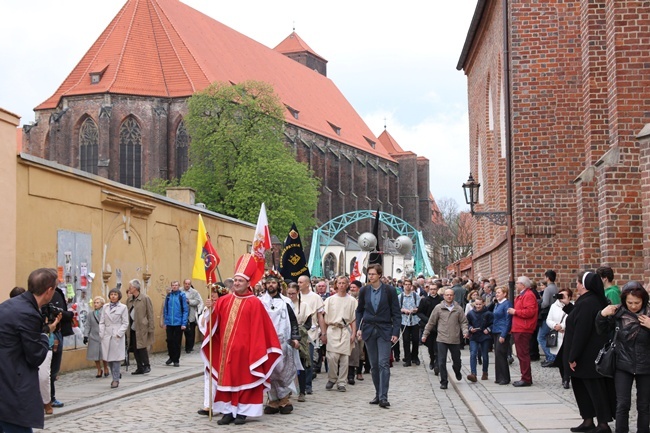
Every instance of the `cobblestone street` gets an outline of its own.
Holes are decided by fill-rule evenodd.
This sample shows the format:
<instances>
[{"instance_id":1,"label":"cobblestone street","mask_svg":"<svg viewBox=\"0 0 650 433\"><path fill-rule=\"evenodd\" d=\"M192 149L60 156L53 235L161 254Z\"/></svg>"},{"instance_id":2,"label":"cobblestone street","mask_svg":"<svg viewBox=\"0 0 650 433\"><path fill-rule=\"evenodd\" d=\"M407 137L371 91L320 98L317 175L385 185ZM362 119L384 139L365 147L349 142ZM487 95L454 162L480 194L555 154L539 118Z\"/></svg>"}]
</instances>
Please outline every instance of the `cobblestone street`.
<instances>
[{"instance_id":1,"label":"cobblestone street","mask_svg":"<svg viewBox=\"0 0 650 433\"><path fill-rule=\"evenodd\" d=\"M391 369L390 410L367 404L375 394L370 375L364 375L365 379L347 387L346 393L325 390L326 376L322 373L314 382L314 393L303 403L293 402L295 410L291 415L266 415L249 421L246 425L225 427L243 432L264 431L285 433L313 431L338 432L455 432L536 433L564 432L580 423L573 392L562 388L557 368L541 368L540 362L532 362L534 386L527 388L494 385L492 362L489 371L489 380L471 383L466 380L469 369L469 352L467 348L461 352L463 380L455 381L449 360L450 381L448 390L439 389L439 378L425 367L429 361L425 350L420 351L421 366L405 368L400 361ZM77 371L62 375L57 384L57 397L66 404L45 419L45 431L58 432L208 432L222 427L216 424L219 414L211 421L195 412L202 406L203 383L201 374L202 362L197 352L182 356L180 369L164 366L166 354L160 353L152 356L152 374L145 376L133 376L126 371L117 391L109 389L110 380L94 379L94 369ZM519 366L516 360L511 367L512 380L519 379ZM630 423L635 426L637 411L631 410Z\"/></svg>"},{"instance_id":2,"label":"cobblestone street","mask_svg":"<svg viewBox=\"0 0 650 433\"><path fill-rule=\"evenodd\" d=\"M325 390L326 376L322 373L314 382L314 394L307 396L307 402L302 403L294 402L295 411L290 415L265 415L242 426L223 427L243 432L250 431L290 432L327 431L356 432L362 431L405 432L480 432L475 419L462 401L458 394L450 390L445 392L439 389L437 378L422 366L405 368L399 364L391 369L390 410L367 404L375 396L370 375L364 375L365 380L349 387L346 393ZM188 380L52 418L47 418L45 431L60 432L181 432L185 431L208 432L221 427L216 424L217 414L211 423L207 417L198 415L196 411L202 406L203 378L195 377ZM78 381L79 371L62 377L60 383Z\"/></svg>"}]
</instances>

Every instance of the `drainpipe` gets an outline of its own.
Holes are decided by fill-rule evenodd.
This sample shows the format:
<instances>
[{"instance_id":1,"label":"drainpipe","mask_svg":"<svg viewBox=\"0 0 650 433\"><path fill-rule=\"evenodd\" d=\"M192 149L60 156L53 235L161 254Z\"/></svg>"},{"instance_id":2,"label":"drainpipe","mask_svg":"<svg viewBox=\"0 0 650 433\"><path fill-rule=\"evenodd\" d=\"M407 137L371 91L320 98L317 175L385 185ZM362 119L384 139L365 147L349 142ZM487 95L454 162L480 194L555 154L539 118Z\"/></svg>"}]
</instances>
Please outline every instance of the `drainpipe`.
<instances>
[{"instance_id":1,"label":"drainpipe","mask_svg":"<svg viewBox=\"0 0 650 433\"><path fill-rule=\"evenodd\" d=\"M512 204L513 203L512 190L512 141L511 118L510 65L509 36L509 23L510 25L508 6L508 0L503 0L503 57L504 79L505 122L506 142L506 189L507 207L506 211L507 225L508 270L509 272L509 299L514 303L515 279L514 270L513 239Z\"/></svg>"}]
</instances>

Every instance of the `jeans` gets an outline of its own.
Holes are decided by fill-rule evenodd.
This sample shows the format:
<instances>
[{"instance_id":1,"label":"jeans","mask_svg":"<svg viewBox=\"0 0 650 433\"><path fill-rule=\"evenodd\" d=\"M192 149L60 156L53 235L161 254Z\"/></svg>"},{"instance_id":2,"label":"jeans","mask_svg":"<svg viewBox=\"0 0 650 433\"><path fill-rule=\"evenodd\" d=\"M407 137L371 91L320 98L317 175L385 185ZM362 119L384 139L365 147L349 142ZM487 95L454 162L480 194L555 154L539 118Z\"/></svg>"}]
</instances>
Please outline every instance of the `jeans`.
<instances>
[{"instance_id":1,"label":"jeans","mask_svg":"<svg viewBox=\"0 0 650 433\"><path fill-rule=\"evenodd\" d=\"M545 355L546 361L555 361L555 355L552 354L546 344L546 338L548 334L551 330L548 326L544 320L539 328L537 339L538 343Z\"/></svg>"},{"instance_id":2,"label":"jeans","mask_svg":"<svg viewBox=\"0 0 650 433\"><path fill-rule=\"evenodd\" d=\"M626 433L629 432L629 414L631 407L631 400L632 384L636 379L637 397L637 403L636 403L638 415L637 422L637 433L648 433L650 422L650 375L636 375L620 370L616 370L614 379L616 391L617 404L616 405L616 432Z\"/></svg>"},{"instance_id":3,"label":"jeans","mask_svg":"<svg viewBox=\"0 0 650 433\"><path fill-rule=\"evenodd\" d=\"M305 385L306 391L312 391L313 372L314 364L313 360L314 350L314 345L310 341L309 345L310 367L306 368L305 369Z\"/></svg>"},{"instance_id":4,"label":"jeans","mask_svg":"<svg viewBox=\"0 0 650 433\"><path fill-rule=\"evenodd\" d=\"M481 342L470 340L470 369L472 374L477 375L477 354L481 356L482 362L482 372L487 374L489 365L489 352L490 340L479 341Z\"/></svg>"},{"instance_id":5,"label":"jeans","mask_svg":"<svg viewBox=\"0 0 650 433\"><path fill-rule=\"evenodd\" d=\"M120 367L121 361L109 361L108 364L109 365L112 377L112 380L115 381L119 382L120 378Z\"/></svg>"},{"instance_id":6,"label":"jeans","mask_svg":"<svg viewBox=\"0 0 650 433\"><path fill-rule=\"evenodd\" d=\"M387 395L389 387L390 373L390 356L392 344L390 340L383 339L375 329L365 342L371 367L371 373L376 397L380 400L387 400Z\"/></svg>"},{"instance_id":7,"label":"jeans","mask_svg":"<svg viewBox=\"0 0 650 433\"><path fill-rule=\"evenodd\" d=\"M173 363L178 363L180 359L181 343L183 332L181 329L181 326L171 326L167 325L166 328L167 344L169 357Z\"/></svg>"}]
</instances>

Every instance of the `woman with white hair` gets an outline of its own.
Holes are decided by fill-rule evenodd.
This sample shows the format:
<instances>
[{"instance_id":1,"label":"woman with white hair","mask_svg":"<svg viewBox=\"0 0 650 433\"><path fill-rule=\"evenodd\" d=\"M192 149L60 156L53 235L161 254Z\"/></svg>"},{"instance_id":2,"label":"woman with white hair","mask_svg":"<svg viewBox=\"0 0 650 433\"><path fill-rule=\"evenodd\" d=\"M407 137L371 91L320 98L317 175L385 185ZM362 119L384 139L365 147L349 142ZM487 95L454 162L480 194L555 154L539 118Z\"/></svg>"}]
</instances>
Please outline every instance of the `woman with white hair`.
<instances>
[{"instance_id":1,"label":"woman with white hair","mask_svg":"<svg viewBox=\"0 0 650 433\"><path fill-rule=\"evenodd\" d=\"M514 307L507 310L508 314L512 316L512 324L511 333L514 340L517 357L519 361L521 374L521 379L512 384L516 387L532 386L532 377L530 353L530 342L537 326L538 308L537 299L531 288L532 284L531 280L525 276L521 276L517 278L516 287L517 296L514 300Z\"/></svg>"}]
</instances>

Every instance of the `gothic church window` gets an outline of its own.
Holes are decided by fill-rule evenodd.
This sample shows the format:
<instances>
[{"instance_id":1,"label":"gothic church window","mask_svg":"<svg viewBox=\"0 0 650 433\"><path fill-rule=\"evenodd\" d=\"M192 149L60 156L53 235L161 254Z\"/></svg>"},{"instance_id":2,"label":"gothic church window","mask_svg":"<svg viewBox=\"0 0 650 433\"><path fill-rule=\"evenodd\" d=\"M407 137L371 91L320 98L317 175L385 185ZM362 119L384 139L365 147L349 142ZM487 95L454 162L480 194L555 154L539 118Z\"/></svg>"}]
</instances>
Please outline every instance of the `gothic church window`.
<instances>
[{"instance_id":1,"label":"gothic church window","mask_svg":"<svg viewBox=\"0 0 650 433\"><path fill-rule=\"evenodd\" d=\"M177 128L175 141L176 155L176 177L180 179L181 176L187 171L188 167L188 160L189 138L184 122L185 121L181 121Z\"/></svg>"},{"instance_id":2,"label":"gothic church window","mask_svg":"<svg viewBox=\"0 0 650 433\"><path fill-rule=\"evenodd\" d=\"M330 252L325 256L324 261L324 277L331 279L336 276L337 268L337 262L336 258L333 253Z\"/></svg>"},{"instance_id":3,"label":"gothic church window","mask_svg":"<svg viewBox=\"0 0 650 433\"><path fill-rule=\"evenodd\" d=\"M140 126L134 117L128 117L122 124L120 128L120 182L127 185L139 188L141 187L141 155L142 139Z\"/></svg>"},{"instance_id":4,"label":"gothic church window","mask_svg":"<svg viewBox=\"0 0 650 433\"><path fill-rule=\"evenodd\" d=\"M82 124L79 131L79 157L80 169L93 174L97 174L98 152L98 144L99 138L98 133L98 129L94 121L89 117L87 117Z\"/></svg>"}]
</instances>

